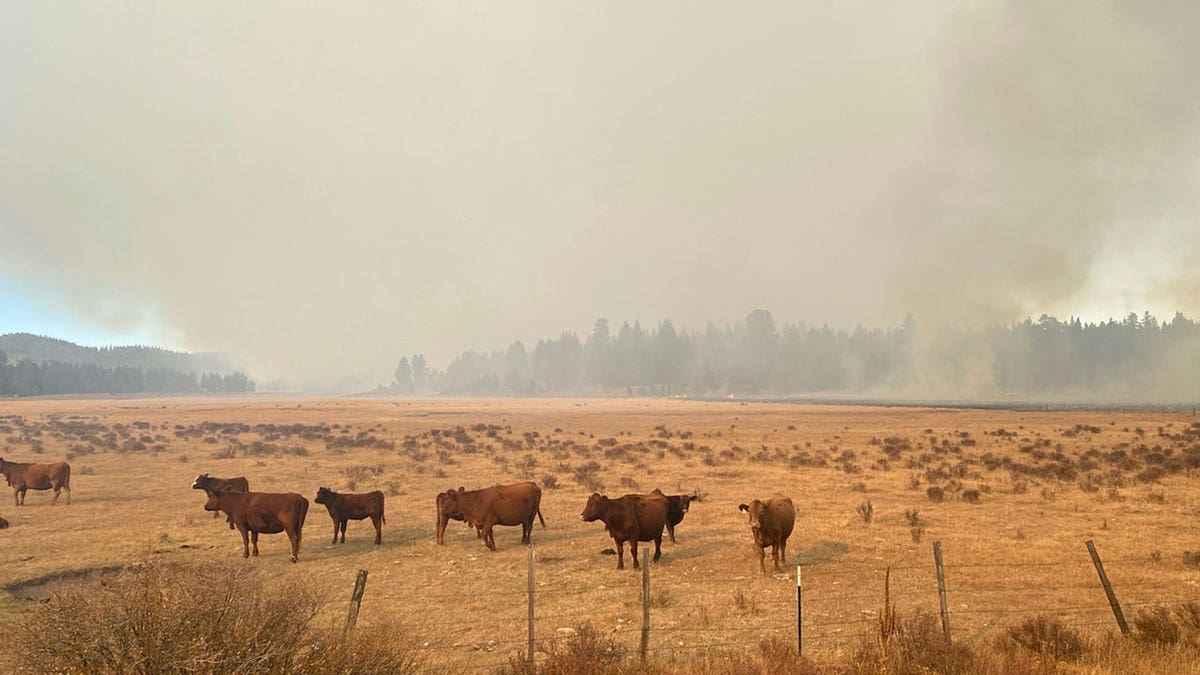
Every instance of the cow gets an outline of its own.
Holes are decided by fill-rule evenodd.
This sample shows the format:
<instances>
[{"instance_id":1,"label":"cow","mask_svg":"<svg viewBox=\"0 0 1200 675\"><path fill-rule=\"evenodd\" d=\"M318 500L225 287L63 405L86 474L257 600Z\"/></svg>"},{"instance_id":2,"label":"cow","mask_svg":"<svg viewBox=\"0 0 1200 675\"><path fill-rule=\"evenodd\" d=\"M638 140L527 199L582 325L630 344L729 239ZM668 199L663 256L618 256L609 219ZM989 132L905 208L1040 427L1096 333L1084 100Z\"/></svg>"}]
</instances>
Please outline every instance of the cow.
<instances>
[{"instance_id":1,"label":"cow","mask_svg":"<svg viewBox=\"0 0 1200 675\"><path fill-rule=\"evenodd\" d=\"M240 476L231 478L223 478L211 477L207 474L200 474L193 480L192 489L200 489L205 491L207 496L211 496L211 490L218 488L224 489L228 491L243 492L249 492L249 486L248 481L244 476ZM227 522L231 531L234 527L231 517L227 517ZM219 517L220 511L213 512L213 519Z\"/></svg>"},{"instance_id":2,"label":"cow","mask_svg":"<svg viewBox=\"0 0 1200 675\"><path fill-rule=\"evenodd\" d=\"M9 486L13 487L15 506L24 505L26 491L30 489L39 490L54 489L54 495L50 503L53 507L59 499L60 491L65 490L67 497L66 504L70 504L71 499L70 478L70 467L67 462L45 463L27 463L9 462L0 457L0 471L4 476Z\"/></svg>"},{"instance_id":3,"label":"cow","mask_svg":"<svg viewBox=\"0 0 1200 675\"><path fill-rule=\"evenodd\" d=\"M314 501L326 507L334 524L333 545L338 543L339 526L341 534L341 543L345 544L345 533L348 520L362 520L370 517L376 532L375 545L381 545L381 523L386 523L384 512L384 494L378 490L362 494L341 494L324 487L320 487Z\"/></svg>"},{"instance_id":4,"label":"cow","mask_svg":"<svg viewBox=\"0 0 1200 675\"><path fill-rule=\"evenodd\" d=\"M602 521L617 545L618 561L617 569L623 569L624 542L630 542L634 570L639 569L638 541L655 541L654 562L658 562L661 556L661 543L669 506L667 498L660 493L643 495L629 494L617 499L612 499L595 492L589 498L580 518L586 522Z\"/></svg>"},{"instance_id":5,"label":"cow","mask_svg":"<svg viewBox=\"0 0 1200 675\"><path fill-rule=\"evenodd\" d=\"M253 542L253 555L258 556L258 535L285 532L291 544L291 562L297 562L303 526L309 504L308 500L299 494L287 493L236 492L217 487L209 492L209 498L204 508L209 511L224 511L243 538L244 557L250 557L249 540Z\"/></svg>"},{"instance_id":6,"label":"cow","mask_svg":"<svg viewBox=\"0 0 1200 675\"><path fill-rule=\"evenodd\" d=\"M522 525L522 544L529 544L535 515L545 528L545 523L540 510L541 489L532 481L468 491L461 487L439 494L437 500L437 523L436 542L443 545L445 526L450 519L462 520L476 527L478 534L490 550L496 550L493 531L495 525L511 526Z\"/></svg>"},{"instance_id":7,"label":"cow","mask_svg":"<svg viewBox=\"0 0 1200 675\"><path fill-rule=\"evenodd\" d=\"M675 533L675 526L680 523L690 508L690 503L694 501L699 501L699 490L695 491L693 495L666 495L660 490L656 488L651 494L663 495L668 501L668 509L666 521L666 527L671 542L676 544Z\"/></svg>"},{"instance_id":8,"label":"cow","mask_svg":"<svg viewBox=\"0 0 1200 675\"><path fill-rule=\"evenodd\" d=\"M764 501L756 499L749 504L739 504L739 510L749 514L749 522L757 553L760 559L760 568L765 576L765 548L771 546L775 572L783 572L779 564L786 561L786 543L794 527L795 513L792 501L786 497L777 497Z\"/></svg>"}]
</instances>

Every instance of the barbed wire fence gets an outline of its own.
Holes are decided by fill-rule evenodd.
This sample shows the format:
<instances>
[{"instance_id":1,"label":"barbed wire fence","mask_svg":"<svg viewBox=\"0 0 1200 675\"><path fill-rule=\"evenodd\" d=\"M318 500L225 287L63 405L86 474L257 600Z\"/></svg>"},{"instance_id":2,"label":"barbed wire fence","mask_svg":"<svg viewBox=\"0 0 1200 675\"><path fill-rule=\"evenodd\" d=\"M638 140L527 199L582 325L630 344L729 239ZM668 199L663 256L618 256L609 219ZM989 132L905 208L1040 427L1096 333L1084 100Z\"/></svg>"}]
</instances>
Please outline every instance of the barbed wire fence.
<instances>
[{"instance_id":1,"label":"barbed wire fence","mask_svg":"<svg viewBox=\"0 0 1200 675\"><path fill-rule=\"evenodd\" d=\"M972 643L1034 616L1048 615L1072 628L1092 630L1115 629L1129 635L1128 620L1138 608L1200 603L1200 592L1177 581L1144 577L1154 559L1133 557L1102 561L1090 540L1085 542L1092 559L1080 555L1068 560L1015 562L942 561L940 542L936 542L933 565L880 565L826 562L796 565L795 575L772 574L764 587L758 574L684 579L650 571L651 565L643 565L639 583L568 588L537 585L535 548L529 546L525 580L523 589L481 591L475 588L458 592L389 591L365 594L367 570L357 574L345 630L353 630L364 596L373 604L391 604L412 613L412 627L425 636L416 648L434 660L453 659L464 672L491 671L534 659L580 637L577 629L600 615L618 615L616 628L604 636L625 653L642 658L692 658L721 650L757 648L767 639L794 646L799 653L837 652L857 647L878 623L884 599L884 577L888 578L887 597L898 607L935 614L948 642ZM502 608L493 639L477 640L478 622L463 619L466 600ZM1079 600L1084 591L1092 591L1095 602ZM1116 572L1119 583L1111 584L1106 571Z\"/></svg>"}]
</instances>

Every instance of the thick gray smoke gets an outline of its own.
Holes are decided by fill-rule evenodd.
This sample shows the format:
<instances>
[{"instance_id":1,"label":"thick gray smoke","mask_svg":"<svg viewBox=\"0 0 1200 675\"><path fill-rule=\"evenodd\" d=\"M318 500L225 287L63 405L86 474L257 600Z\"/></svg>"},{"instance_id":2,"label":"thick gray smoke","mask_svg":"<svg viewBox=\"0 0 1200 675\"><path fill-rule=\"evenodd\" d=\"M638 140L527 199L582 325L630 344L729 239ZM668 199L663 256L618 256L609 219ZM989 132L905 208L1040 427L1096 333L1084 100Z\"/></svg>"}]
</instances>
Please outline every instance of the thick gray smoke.
<instances>
[{"instance_id":1,"label":"thick gray smoke","mask_svg":"<svg viewBox=\"0 0 1200 675\"><path fill-rule=\"evenodd\" d=\"M115 325L153 321L171 347L230 352L259 379L353 389L385 382L400 355L424 351L437 366L456 352L589 328L594 317L661 319L694 329L768 306L781 320L885 327L914 312L920 324L1004 321L1044 312L1099 317L1149 309L1162 316L1199 310L1197 202L1198 17L1195 3L925 3L770 3L750 9L727 3L566 3L548 0L517 5L441 2L340 5L165 3L118 9L87 3L6 3L0 12L0 261L36 301L60 305L61 312Z\"/></svg>"}]
</instances>

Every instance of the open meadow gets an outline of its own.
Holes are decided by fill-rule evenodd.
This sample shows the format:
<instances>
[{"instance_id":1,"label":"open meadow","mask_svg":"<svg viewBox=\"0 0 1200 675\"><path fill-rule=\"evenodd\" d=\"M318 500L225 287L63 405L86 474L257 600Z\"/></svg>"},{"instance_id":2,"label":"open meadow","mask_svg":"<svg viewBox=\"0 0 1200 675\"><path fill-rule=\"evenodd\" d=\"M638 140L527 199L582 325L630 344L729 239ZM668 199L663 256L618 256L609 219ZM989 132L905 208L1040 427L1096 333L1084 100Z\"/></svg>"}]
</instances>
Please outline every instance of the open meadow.
<instances>
[{"instance_id":1,"label":"open meadow","mask_svg":"<svg viewBox=\"0 0 1200 675\"><path fill-rule=\"evenodd\" d=\"M485 670L504 666L526 647L526 555L518 527L497 527L495 552L488 551L466 524L450 521L444 546L434 543L436 493L532 479L542 486L545 527L534 525L536 634L543 653L567 641L587 622L636 659L642 613L640 573L601 552L614 546L601 523L582 523L579 513L594 489L612 496L653 490L700 494L651 572L650 660L669 671L723 652L758 653L765 637L796 644L796 565L804 566L804 653L819 663L850 653L878 627L886 569L899 615L939 610L932 541L942 542L951 633L958 644L987 645L1021 622L1045 613L1095 641L1118 629L1083 542L1093 539L1128 619L1200 599L1200 488L1200 419L1188 411L1027 411L868 407L633 399L314 399L258 396L243 398L91 400L8 400L0 402L0 456L9 461L71 461L71 504L49 505L51 493L30 491L20 508L3 492L0 513L12 526L0 532L0 623L20 622L37 602L62 589L103 583L124 567L152 560L188 561L216 569L259 568L271 579L297 579L326 598L318 625L341 626L357 570L370 571L358 623L412 639L427 666ZM333 526L323 506L310 503L298 564L291 564L285 535L262 535L260 557L243 560L239 535L203 509L204 494L189 487L199 473L248 477L252 491L301 493L312 502L319 486L346 492L384 491L387 503L382 546L375 546L369 521L350 521L345 544L330 545ZM798 511L784 574L762 574L740 503L776 495L790 496ZM1168 661L1173 670L1192 662Z\"/></svg>"}]
</instances>

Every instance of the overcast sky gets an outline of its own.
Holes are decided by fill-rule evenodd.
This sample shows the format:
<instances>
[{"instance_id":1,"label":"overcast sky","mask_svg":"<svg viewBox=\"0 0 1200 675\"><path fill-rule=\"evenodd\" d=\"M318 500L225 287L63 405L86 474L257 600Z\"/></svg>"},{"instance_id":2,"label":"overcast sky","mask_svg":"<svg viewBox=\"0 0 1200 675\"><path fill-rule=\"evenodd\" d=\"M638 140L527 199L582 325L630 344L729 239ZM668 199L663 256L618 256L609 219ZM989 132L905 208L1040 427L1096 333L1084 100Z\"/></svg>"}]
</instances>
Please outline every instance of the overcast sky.
<instances>
[{"instance_id":1,"label":"overcast sky","mask_svg":"<svg viewBox=\"0 0 1200 675\"><path fill-rule=\"evenodd\" d=\"M912 312L922 325L1006 321L1047 313L1096 319L1138 311L1200 315L1200 39L1200 2L916 2L586 2L160 3L0 2L0 332L30 330L84 342L139 341L192 350L229 352L259 378L332 383L347 375L368 386L386 382L399 356L422 350L441 368L453 353L590 328L596 316L698 328L767 307L779 320L883 327Z\"/></svg>"}]
</instances>

